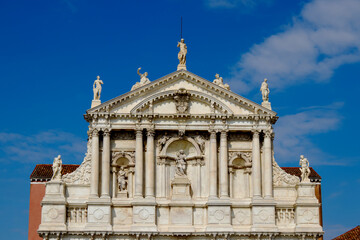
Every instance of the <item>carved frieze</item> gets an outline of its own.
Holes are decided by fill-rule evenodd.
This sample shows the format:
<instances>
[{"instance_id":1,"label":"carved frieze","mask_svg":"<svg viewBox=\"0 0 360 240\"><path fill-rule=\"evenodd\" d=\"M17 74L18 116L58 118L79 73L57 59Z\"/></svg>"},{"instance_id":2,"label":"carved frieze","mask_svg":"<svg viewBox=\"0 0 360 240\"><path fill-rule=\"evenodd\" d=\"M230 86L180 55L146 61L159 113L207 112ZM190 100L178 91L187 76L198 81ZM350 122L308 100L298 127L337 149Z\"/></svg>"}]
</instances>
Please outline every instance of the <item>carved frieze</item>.
<instances>
[{"instance_id":1,"label":"carved frieze","mask_svg":"<svg viewBox=\"0 0 360 240\"><path fill-rule=\"evenodd\" d=\"M111 139L114 140L134 140L135 138L135 132L131 131L115 131L111 133Z\"/></svg>"},{"instance_id":2,"label":"carved frieze","mask_svg":"<svg viewBox=\"0 0 360 240\"><path fill-rule=\"evenodd\" d=\"M250 132L232 133L231 131L228 135L229 141L250 141L252 140L252 136Z\"/></svg>"}]
</instances>

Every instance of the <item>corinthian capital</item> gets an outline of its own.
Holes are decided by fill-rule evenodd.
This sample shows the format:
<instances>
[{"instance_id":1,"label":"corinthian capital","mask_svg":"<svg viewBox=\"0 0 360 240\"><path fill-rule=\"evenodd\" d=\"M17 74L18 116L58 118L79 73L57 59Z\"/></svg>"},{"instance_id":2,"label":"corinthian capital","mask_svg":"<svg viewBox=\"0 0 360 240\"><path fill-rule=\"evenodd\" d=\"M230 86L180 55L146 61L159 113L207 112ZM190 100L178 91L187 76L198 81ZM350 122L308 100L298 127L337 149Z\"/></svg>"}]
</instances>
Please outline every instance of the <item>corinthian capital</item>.
<instances>
[{"instance_id":1,"label":"corinthian capital","mask_svg":"<svg viewBox=\"0 0 360 240\"><path fill-rule=\"evenodd\" d=\"M147 136L150 137L154 137L155 133L155 130L152 128L148 128L147 131Z\"/></svg>"},{"instance_id":2,"label":"corinthian capital","mask_svg":"<svg viewBox=\"0 0 360 240\"><path fill-rule=\"evenodd\" d=\"M110 136L110 132L111 130L107 128L106 127L103 131L103 136Z\"/></svg>"},{"instance_id":3,"label":"corinthian capital","mask_svg":"<svg viewBox=\"0 0 360 240\"><path fill-rule=\"evenodd\" d=\"M92 137L95 137L99 136L99 130L95 128L95 129L92 130Z\"/></svg>"}]
</instances>

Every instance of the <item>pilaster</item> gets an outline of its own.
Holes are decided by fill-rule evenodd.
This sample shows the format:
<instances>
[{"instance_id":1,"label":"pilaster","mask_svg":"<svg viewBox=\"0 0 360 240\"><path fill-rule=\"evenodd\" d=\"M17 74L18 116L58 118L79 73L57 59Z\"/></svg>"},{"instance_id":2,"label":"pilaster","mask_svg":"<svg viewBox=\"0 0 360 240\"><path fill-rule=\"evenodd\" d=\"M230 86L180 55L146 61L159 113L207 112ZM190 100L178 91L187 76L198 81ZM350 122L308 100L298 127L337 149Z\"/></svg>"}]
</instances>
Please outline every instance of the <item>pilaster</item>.
<instances>
[{"instance_id":1,"label":"pilaster","mask_svg":"<svg viewBox=\"0 0 360 240\"><path fill-rule=\"evenodd\" d=\"M93 198L98 198L99 196L99 133L98 129L93 129L92 134L92 146L91 165L91 174L90 193L90 197Z\"/></svg>"}]
</instances>

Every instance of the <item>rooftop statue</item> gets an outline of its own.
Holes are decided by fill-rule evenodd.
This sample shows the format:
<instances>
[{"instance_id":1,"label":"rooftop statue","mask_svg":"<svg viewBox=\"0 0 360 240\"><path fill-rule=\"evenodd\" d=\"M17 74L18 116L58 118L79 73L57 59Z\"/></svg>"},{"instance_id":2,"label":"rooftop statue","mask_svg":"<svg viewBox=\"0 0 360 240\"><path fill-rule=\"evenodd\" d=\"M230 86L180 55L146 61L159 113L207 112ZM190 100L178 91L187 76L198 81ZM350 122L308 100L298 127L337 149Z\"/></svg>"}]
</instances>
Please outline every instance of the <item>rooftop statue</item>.
<instances>
[{"instance_id":1,"label":"rooftop statue","mask_svg":"<svg viewBox=\"0 0 360 240\"><path fill-rule=\"evenodd\" d=\"M265 78L261 86L260 90L262 94L262 98L264 102L268 102L269 100L269 95L270 91L267 83L267 79Z\"/></svg>"},{"instance_id":2,"label":"rooftop statue","mask_svg":"<svg viewBox=\"0 0 360 240\"><path fill-rule=\"evenodd\" d=\"M103 82L104 81L100 80L100 76L97 76L97 78L94 82L93 86L94 98L93 100L100 100L100 98L102 87Z\"/></svg>"},{"instance_id":3,"label":"rooftop statue","mask_svg":"<svg viewBox=\"0 0 360 240\"><path fill-rule=\"evenodd\" d=\"M230 90L230 88L228 84L224 84L223 82L223 78L218 75L220 74L216 74L213 83L219 86L228 90Z\"/></svg>"},{"instance_id":4,"label":"rooftop statue","mask_svg":"<svg viewBox=\"0 0 360 240\"><path fill-rule=\"evenodd\" d=\"M303 156L305 155L301 155L300 158L299 166L300 164L301 168L300 167L301 174L301 182L310 182L309 176L311 171L309 167L309 161Z\"/></svg>"},{"instance_id":5,"label":"rooftop statue","mask_svg":"<svg viewBox=\"0 0 360 240\"><path fill-rule=\"evenodd\" d=\"M186 59L187 51L187 47L185 43L183 37L180 42L179 41L177 47L181 48L180 49L179 54L178 52L178 57L179 61L178 70L183 69L187 70L186 69Z\"/></svg>"},{"instance_id":6,"label":"rooftop statue","mask_svg":"<svg viewBox=\"0 0 360 240\"><path fill-rule=\"evenodd\" d=\"M61 176L62 164L61 155L58 155L58 156L54 158L53 164L52 166L53 174L51 180L61 180Z\"/></svg>"},{"instance_id":7,"label":"rooftop statue","mask_svg":"<svg viewBox=\"0 0 360 240\"><path fill-rule=\"evenodd\" d=\"M150 81L147 77L148 75L148 73L146 72L142 74L140 73L141 67L139 67L137 71L137 73L140 77L140 82L136 82L135 86L134 84L131 90L133 90L143 86L151 82Z\"/></svg>"}]
</instances>

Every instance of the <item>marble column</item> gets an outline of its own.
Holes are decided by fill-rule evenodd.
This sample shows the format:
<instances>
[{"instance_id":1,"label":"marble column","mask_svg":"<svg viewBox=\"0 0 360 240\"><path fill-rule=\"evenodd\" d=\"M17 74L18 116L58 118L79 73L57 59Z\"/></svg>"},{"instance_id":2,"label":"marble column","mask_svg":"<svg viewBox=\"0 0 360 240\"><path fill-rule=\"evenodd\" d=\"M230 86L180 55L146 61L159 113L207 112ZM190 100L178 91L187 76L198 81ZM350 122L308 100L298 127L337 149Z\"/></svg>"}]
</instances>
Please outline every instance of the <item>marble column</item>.
<instances>
[{"instance_id":1,"label":"marble column","mask_svg":"<svg viewBox=\"0 0 360 240\"><path fill-rule=\"evenodd\" d=\"M220 174L220 197L222 198L226 197L225 198L229 196L228 189L228 148L227 137L227 133L226 131L222 131L220 137L220 171L219 176Z\"/></svg>"},{"instance_id":2,"label":"marble column","mask_svg":"<svg viewBox=\"0 0 360 240\"><path fill-rule=\"evenodd\" d=\"M233 167L230 167L229 170L229 176L230 182L229 180L230 184L229 182L230 188L230 198L233 198L234 197L233 192L234 185L233 183L234 171Z\"/></svg>"},{"instance_id":3,"label":"marble column","mask_svg":"<svg viewBox=\"0 0 360 240\"><path fill-rule=\"evenodd\" d=\"M113 167L112 170L112 180L113 178L112 183L112 198L116 198L117 196L117 172L116 167Z\"/></svg>"},{"instance_id":4,"label":"marble column","mask_svg":"<svg viewBox=\"0 0 360 240\"><path fill-rule=\"evenodd\" d=\"M128 193L128 197L131 198L133 197L133 175L134 171L133 167L130 167L128 173L128 187L127 185Z\"/></svg>"},{"instance_id":5,"label":"marble column","mask_svg":"<svg viewBox=\"0 0 360 240\"><path fill-rule=\"evenodd\" d=\"M253 190L253 198L261 198L261 172L260 153L260 148L259 131L257 130L253 130L252 150L252 176L253 186L252 184Z\"/></svg>"},{"instance_id":6,"label":"marble column","mask_svg":"<svg viewBox=\"0 0 360 240\"><path fill-rule=\"evenodd\" d=\"M138 130L136 131L136 135L135 164L135 193L134 197L141 198L143 197L143 164L144 166L143 159L143 139L142 130Z\"/></svg>"},{"instance_id":7,"label":"marble column","mask_svg":"<svg viewBox=\"0 0 360 240\"><path fill-rule=\"evenodd\" d=\"M196 197L201 197L201 160L197 160L196 165L197 184L196 185Z\"/></svg>"},{"instance_id":8,"label":"marble column","mask_svg":"<svg viewBox=\"0 0 360 240\"><path fill-rule=\"evenodd\" d=\"M271 130L267 130L266 132L265 130L264 145L264 172L265 184L264 188L265 198L273 198L273 190L272 171L272 146L271 142L272 142L271 138L272 132Z\"/></svg>"},{"instance_id":9,"label":"marble column","mask_svg":"<svg viewBox=\"0 0 360 240\"><path fill-rule=\"evenodd\" d=\"M91 169L91 173L90 192L90 196L93 197L98 197L99 195L99 133L97 129L92 130L92 150Z\"/></svg>"},{"instance_id":10,"label":"marble column","mask_svg":"<svg viewBox=\"0 0 360 240\"><path fill-rule=\"evenodd\" d=\"M152 129L148 129L147 132L147 140L146 159L146 163L145 170L146 168L145 177L145 196L148 198L153 198L154 196L155 190L154 192L155 186L155 166L154 145L154 130Z\"/></svg>"},{"instance_id":11,"label":"marble column","mask_svg":"<svg viewBox=\"0 0 360 240\"><path fill-rule=\"evenodd\" d=\"M102 169L101 173L102 178L101 189L101 197L103 198L107 198L111 195L109 195L110 183L110 131L106 128L103 133L103 143L102 162Z\"/></svg>"},{"instance_id":12,"label":"marble column","mask_svg":"<svg viewBox=\"0 0 360 240\"><path fill-rule=\"evenodd\" d=\"M216 198L217 196L217 144L216 133L214 130L210 132L210 162L209 164L210 172L209 184L210 188L209 197L212 198Z\"/></svg>"}]
</instances>

